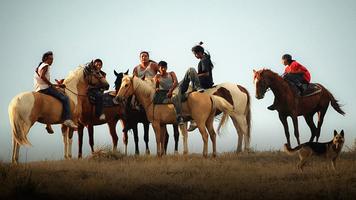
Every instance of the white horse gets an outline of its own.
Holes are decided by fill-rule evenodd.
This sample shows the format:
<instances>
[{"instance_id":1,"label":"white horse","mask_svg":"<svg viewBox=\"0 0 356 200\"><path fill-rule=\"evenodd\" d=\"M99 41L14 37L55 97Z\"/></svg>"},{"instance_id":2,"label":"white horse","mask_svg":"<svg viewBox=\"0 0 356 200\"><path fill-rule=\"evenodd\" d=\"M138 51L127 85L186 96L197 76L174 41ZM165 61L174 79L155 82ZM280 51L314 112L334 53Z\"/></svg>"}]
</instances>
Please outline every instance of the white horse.
<instances>
[{"instance_id":1,"label":"white horse","mask_svg":"<svg viewBox=\"0 0 356 200\"><path fill-rule=\"evenodd\" d=\"M54 97L37 92L25 92L19 94L13 98L8 107L9 118L12 130L12 142L13 146L12 159L13 164L18 162L20 145L32 146L28 139L27 135L30 129L36 121L45 124L63 124L62 113L62 103ZM72 71L71 71L69 75L64 81L66 94L70 100L70 105L72 116L72 120L77 124L82 109L81 100L78 95L86 95L88 85L96 85L101 84L108 85L107 80L90 67L81 67L81 66ZM72 139L72 134L68 135L70 131L66 130L66 127L62 127L63 135L65 159L71 157Z\"/></svg>"}]
</instances>

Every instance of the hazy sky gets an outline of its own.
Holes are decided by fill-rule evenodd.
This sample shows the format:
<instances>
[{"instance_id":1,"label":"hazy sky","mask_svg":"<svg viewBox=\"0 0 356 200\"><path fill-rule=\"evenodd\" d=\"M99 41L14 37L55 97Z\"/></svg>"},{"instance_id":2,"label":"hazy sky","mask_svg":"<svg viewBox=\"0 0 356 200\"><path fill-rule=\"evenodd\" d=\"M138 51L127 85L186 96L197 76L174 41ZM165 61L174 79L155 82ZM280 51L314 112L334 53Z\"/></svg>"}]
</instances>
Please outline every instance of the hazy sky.
<instances>
[{"instance_id":1,"label":"hazy sky","mask_svg":"<svg viewBox=\"0 0 356 200\"><path fill-rule=\"evenodd\" d=\"M196 67L198 62L191 52L191 47L201 41L205 42L204 46L211 54L215 67L213 73L215 83L232 82L243 85L250 91L252 99L252 147L258 150L280 149L286 141L283 129L276 112L267 111L266 107L272 103L273 95L270 91L263 100L255 99L252 78L252 70L267 67L281 74L284 69L279 59L283 53L290 53L297 60L308 68L312 75L312 82L319 82L329 89L340 102L347 114L344 118L330 107L326 115L320 141L330 141L333 130L345 129L347 146L351 146L355 139L356 91L352 88L355 83L356 66L352 59L356 58L356 1L352 0L335 1L331 0L277 0L261 1L253 0L209 1L165 1L161 0L143 1L132 0L128 1L56 1L34 0L30 1L8 0L0 0L0 56L2 63L0 110L0 160L10 161L11 157L11 137L7 109L9 102L17 93L33 90L33 72L45 51L52 50L55 56L52 71L52 79L66 77L69 71L79 65L95 58L101 58L104 62L104 69L108 74L108 81L113 85L114 79L113 70L122 71L132 68L139 63L139 51L144 50L150 51L153 61L167 60L170 70L174 70L180 80L188 67ZM62 159L63 154L63 144L59 126L54 126L55 134L51 135L47 134L43 125L36 123L30 131L29 138L34 147L21 149L20 160ZM223 135L217 139L217 152L235 151L237 143L237 137L230 120ZM112 145L107 126L95 127L95 146ZM202 153L202 140L198 131L189 134L189 147L192 152ZM311 135L303 118L299 118L301 142L307 141ZM155 153L155 138L152 130L150 136L150 148ZM85 156L89 154L88 138L86 133L84 139ZM134 153L133 136L129 134L129 152ZM73 155L77 156L77 134L74 135ZM121 128L118 124L119 140L119 148L123 150ZM143 134L140 130L140 151L144 152ZM173 151L173 136L170 137L169 152ZM296 146L296 140L291 132L292 145ZM172 130L170 126L169 131L172 135Z\"/></svg>"}]
</instances>

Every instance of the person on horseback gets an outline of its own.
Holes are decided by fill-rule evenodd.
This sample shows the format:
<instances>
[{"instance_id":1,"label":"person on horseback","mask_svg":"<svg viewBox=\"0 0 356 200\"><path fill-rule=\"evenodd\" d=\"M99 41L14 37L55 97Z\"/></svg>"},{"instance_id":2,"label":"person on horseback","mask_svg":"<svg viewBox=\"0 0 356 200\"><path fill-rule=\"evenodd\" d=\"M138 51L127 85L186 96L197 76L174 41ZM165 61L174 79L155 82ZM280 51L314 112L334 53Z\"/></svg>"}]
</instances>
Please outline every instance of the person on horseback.
<instances>
[{"instance_id":1,"label":"person on horseback","mask_svg":"<svg viewBox=\"0 0 356 200\"><path fill-rule=\"evenodd\" d=\"M161 61L158 63L159 69L159 74L156 74L156 76L154 78L156 85L156 94L159 95L165 95L167 99L168 98L170 99L172 96L173 90L177 87L178 83L178 81L175 72L171 71L172 72L167 72L167 62L163 61Z\"/></svg>"},{"instance_id":2,"label":"person on horseback","mask_svg":"<svg viewBox=\"0 0 356 200\"><path fill-rule=\"evenodd\" d=\"M298 89L296 91L299 96L301 96L305 90L306 90L311 79L311 76L309 72L306 67L305 67L296 61L292 59L292 55L286 54L282 56L282 64L286 67L282 77ZM272 105L267 108L270 110L276 110L275 102Z\"/></svg>"},{"instance_id":3,"label":"person on horseback","mask_svg":"<svg viewBox=\"0 0 356 200\"><path fill-rule=\"evenodd\" d=\"M35 71L34 78L34 87L36 92L39 92L44 94L49 95L57 99L62 103L63 107L63 117L64 121L63 124L68 127L76 129L77 127L71 119L71 115L69 98L64 94L61 92L57 90L55 86L64 87L66 86L62 85L56 85L51 83L50 80L50 69L53 62L53 52L51 51L47 51L49 52L44 53L42 57L42 61L38 66ZM47 129L48 132L52 131L53 132L54 131L50 129ZM47 128L51 126L47 125Z\"/></svg>"},{"instance_id":4,"label":"person on horseback","mask_svg":"<svg viewBox=\"0 0 356 200\"><path fill-rule=\"evenodd\" d=\"M92 98L94 99L95 105L95 116L99 118L101 120L105 120L105 115L106 114L102 113L103 109L103 97L104 91L108 89L109 88L97 87L89 86L88 91L88 95ZM106 77L106 73L105 72L101 70L103 65L103 63L101 59L98 59L94 60L94 67L96 71L105 77Z\"/></svg>"},{"instance_id":5,"label":"person on horseback","mask_svg":"<svg viewBox=\"0 0 356 200\"><path fill-rule=\"evenodd\" d=\"M174 102L177 114L177 120L179 124L183 124L184 122L181 112L181 104L182 98L185 93L188 89L190 81L191 83L192 81L193 91L204 92L204 88L205 89L211 88L214 84L212 74L213 65L210 58L211 58L210 54L205 52L204 48L201 46L204 42L200 42L200 43L192 48L192 51L196 58L200 60L198 64L198 72L193 68L189 68L186 73L182 81L180 82L178 95L176 97L173 102ZM191 127L187 131L194 130L196 126L195 122L191 121Z\"/></svg>"},{"instance_id":6,"label":"person on horseback","mask_svg":"<svg viewBox=\"0 0 356 200\"><path fill-rule=\"evenodd\" d=\"M154 78L157 73L159 69L157 63L149 58L149 52L147 51L141 51L139 55L140 55L140 64L134 67L133 74L135 76L142 79L150 79ZM134 94L131 99L131 105L134 109L139 110L143 109L142 108L136 100Z\"/></svg>"}]
</instances>

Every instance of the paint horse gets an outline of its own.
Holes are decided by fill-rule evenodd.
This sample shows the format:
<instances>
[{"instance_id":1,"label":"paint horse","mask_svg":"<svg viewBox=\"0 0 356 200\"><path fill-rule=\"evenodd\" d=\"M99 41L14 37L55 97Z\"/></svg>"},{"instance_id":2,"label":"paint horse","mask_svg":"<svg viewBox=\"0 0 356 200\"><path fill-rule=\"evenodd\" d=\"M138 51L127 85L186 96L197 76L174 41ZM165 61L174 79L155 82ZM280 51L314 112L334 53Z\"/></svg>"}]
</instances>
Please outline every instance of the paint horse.
<instances>
[{"instance_id":1,"label":"paint horse","mask_svg":"<svg viewBox=\"0 0 356 200\"><path fill-rule=\"evenodd\" d=\"M177 124L175 108L172 104L156 105L153 104L153 97L155 93L154 84L152 80L142 80L136 77L132 77L125 75L122 80L121 86L117 95L117 99L126 98L134 94L145 110L148 120L151 122L155 132L157 149L157 156L161 157L164 153L164 145L166 133L164 128L166 124ZM217 109L223 112L223 116L220 122L219 127L221 123L226 121L226 119L233 111L233 106L223 98L214 95L210 95L206 93L192 92L187 96L187 101L182 104L183 115L189 116L196 122L202 137L204 143L203 150L203 156L207 158L208 146L208 131L213 145L213 156L216 156L216 134L213 125L213 123ZM187 137L187 133L186 126L180 126L183 137L184 154L188 154Z\"/></svg>"},{"instance_id":2,"label":"paint horse","mask_svg":"<svg viewBox=\"0 0 356 200\"><path fill-rule=\"evenodd\" d=\"M294 129L294 134L297 140L298 145L300 145L298 125L298 116L303 116L311 131L311 137L309 141L312 142L316 138L317 143L320 136L321 129L326 112L330 103L333 108L340 114L344 115L346 113L341 108L334 96L323 86L320 84L316 85L321 88L320 92L310 96L300 96L296 94L293 87L285 80L276 73L268 69L264 69L257 71L253 70L254 74L254 81L256 92L256 99L262 99L269 88L271 89L275 97L276 110L278 110L279 118L283 125L288 145L290 146L290 137L287 119L288 115L292 118ZM318 113L318 123L316 127L313 121L313 117L315 113Z\"/></svg>"},{"instance_id":3,"label":"paint horse","mask_svg":"<svg viewBox=\"0 0 356 200\"><path fill-rule=\"evenodd\" d=\"M142 123L144 128L144 139L146 146L146 154L150 154L149 145L148 147L149 137L149 125L150 123L148 119L144 110L141 110L133 109L131 105L130 101L126 101L129 103L125 103L125 114L126 120L122 121L123 129L123 141L125 145L125 154L127 154L128 137L127 132L130 130L134 131L133 132L134 139L135 145L135 154L139 155L138 138L138 131L137 127L138 123ZM122 72L118 73L114 70L115 77L116 75L115 86L117 92L118 92L120 88L122 81L122 79L124 75L128 75L128 70L124 73ZM175 153L178 153L178 145L179 135L178 126L174 124L173 125L175 144ZM168 132L166 135L165 144L165 150L167 150L169 136Z\"/></svg>"},{"instance_id":4,"label":"paint horse","mask_svg":"<svg viewBox=\"0 0 356 200\"><path fill-rule=\"evenodd\" d=\"M12 163L17 163L19 158L19 153L20 145L25 145L32 146L27 137L27 136L31 127L32 127L35 122L39 122L45 124L63 124L62 113L62 105L60 101L51 96L36 92L24 92L14 97L10 103L8 108L9 118L12 130L12 141L13 145L12 158ZM98 86L99 85L108 85L106 79L94 70L91 65L84 67L80 66L70 72L68 77L64 80L65 87L64 91L70 100L70 105L73 122L77 124L82 111L82 99L79 97L86 94L88 85ZM72 140L72 135L67 134L70 132L65 132L63 136L65 153L71 148Z\"/></svg>"}]
</instances>

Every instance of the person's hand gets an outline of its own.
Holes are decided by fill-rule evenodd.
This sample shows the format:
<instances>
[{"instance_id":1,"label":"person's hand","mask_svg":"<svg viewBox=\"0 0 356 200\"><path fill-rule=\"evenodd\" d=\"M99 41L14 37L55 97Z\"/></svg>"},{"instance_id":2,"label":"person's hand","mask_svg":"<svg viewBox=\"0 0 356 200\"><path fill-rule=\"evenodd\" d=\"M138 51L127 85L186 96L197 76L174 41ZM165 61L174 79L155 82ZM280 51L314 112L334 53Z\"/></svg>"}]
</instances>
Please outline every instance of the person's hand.
<instances>
[{"instance_id":1,"label":"person's hand","mask_svg":"<svg viewBox=\"0 0 356 200\"><path fill-rule=\"evenodd\" d=\"M154 91L158 92L159 90L159 88L155 88L157 89Z\"/></svg>"}]
</instances>

